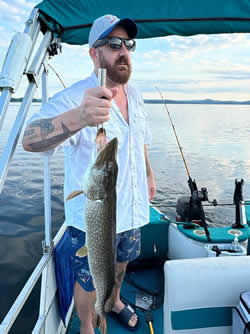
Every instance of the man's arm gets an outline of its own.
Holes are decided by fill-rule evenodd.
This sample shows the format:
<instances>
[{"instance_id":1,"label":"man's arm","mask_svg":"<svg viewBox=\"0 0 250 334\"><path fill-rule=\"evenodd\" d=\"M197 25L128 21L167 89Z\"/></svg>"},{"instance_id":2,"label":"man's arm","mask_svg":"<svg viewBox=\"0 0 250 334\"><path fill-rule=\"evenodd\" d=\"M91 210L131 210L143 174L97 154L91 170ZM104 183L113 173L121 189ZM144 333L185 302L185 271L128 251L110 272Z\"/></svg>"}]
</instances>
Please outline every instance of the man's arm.
<instances>
[{"instance_id":1,"label":"man's arm","mask_svg":"<svg viewBox=\"0 0 250 334\"><path fill-rule=\"evenodd\" d=\"M49 150L54 148L76 133L82 128L79 115L79 111L76 108L53 118L36 120L29 125L26 129L24 133L23 140L23 146L25 150L35 152L41 152Z\"/></svg>"},{"instance_id":2,"label":"man's arm","mask_svg":"<svg viewBox=\"0 0 250 334\"><path fill-rule=\"evenodd\" d=\"M56 147L70 137L86 126L96 126L109 120L110 116L109 111L112 105L111 101L117 91L115 88L109 89L101 87L102 88L93 88L86 90L82 104L78 107L69 111L63 113L53 118L43 119L37 120L28 125L24 133L23 142L23 146L25 150L35 152L42 152L47 151ZM107 99L103 99L104 96Z\"/></svg>"},{"instance_id":3,"label":"man's arm","mask_svg":"<svg viewBox=\"0 0 250 334\"><path fill-rule=\"evenodd\" d=\"M148 185L149 201L151 201L155 195L156 191L156 186L153 172L152 168L150 164L148 155L146 145L144 145L145 158L146 170L147 179Z\"/></svg>"}]
</instances>

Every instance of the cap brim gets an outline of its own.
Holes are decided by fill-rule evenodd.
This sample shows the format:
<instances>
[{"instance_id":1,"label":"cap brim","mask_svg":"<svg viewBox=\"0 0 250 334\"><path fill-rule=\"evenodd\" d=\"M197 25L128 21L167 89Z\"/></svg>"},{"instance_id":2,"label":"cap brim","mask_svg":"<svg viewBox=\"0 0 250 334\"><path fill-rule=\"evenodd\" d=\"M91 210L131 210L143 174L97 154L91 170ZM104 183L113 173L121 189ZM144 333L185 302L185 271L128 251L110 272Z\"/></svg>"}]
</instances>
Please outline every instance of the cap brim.
<instances>
[{"instance_id":1,"label":"cap brim","mask_svg":"<svg viewBox=\"0 0 250 334\"><path fill-rule=\"evenodd\" d=\"M138 31L136 23L132 20L128 18L123 18L125 19L121 19L117 24L117 26L121 26L124 27L128 34L129 38L133 38L132 39L136 37Z\"/></svg>"}]
</instances>

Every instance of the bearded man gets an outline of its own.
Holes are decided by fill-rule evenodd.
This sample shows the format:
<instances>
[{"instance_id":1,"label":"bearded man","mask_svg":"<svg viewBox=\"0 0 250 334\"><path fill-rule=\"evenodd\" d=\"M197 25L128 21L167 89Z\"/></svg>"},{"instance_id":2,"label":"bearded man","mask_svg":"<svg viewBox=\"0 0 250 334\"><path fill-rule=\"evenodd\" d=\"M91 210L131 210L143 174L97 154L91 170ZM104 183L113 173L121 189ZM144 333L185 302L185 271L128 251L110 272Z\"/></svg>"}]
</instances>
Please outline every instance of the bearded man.
<instances>
[{"instance_id":1,"label":"bearded man","mask_svg":"<svg viewBox=\"0 0 250 334\"><path fill-rule=\"evenodd\" d=\"M23 146L25 150L36 152L49 151L62 145L65 155L65 168L64 199L75 189L81 189L84 175L90 161L92 153L95 148L95 139L98 125L103 124L107 135L107 140L118 137L118 153L117 160L119 169L116 188L117 194L117 255L116 276L119 281L117 299L112 312L129 329L137 329L139 320L135 312L130 305L125 305L120 298L120 288L128 263L136 258L140 252L140 227L149 222L149 202L154 196L156 189L153 173L149 162L146 145L150 143L150 131L148 126L147 117L142 97L137 90L128 83L131 73L131 63L130 52L135 51L137 28L135 22L128 18L120 19L112 15L104 15L94 21L89 34L89 53L94 65L94 71L91 76L74 84L70 87L58 93L29 120L23 139ZM76 309L81 322L81 334L94 334L93 323L93 314L95 299L95 290L89 269L87 257L77 257L76 252L85 244L85 225L84 218L85 198L83 194L70 201L65 202L65 209L66 223L71 235L70 245L72 261L72 266L75 278L74 297ZM99 68L107 68L107 78L106 87L98 87L98 81L97 76Z\"/></svg>"}]
</instances>

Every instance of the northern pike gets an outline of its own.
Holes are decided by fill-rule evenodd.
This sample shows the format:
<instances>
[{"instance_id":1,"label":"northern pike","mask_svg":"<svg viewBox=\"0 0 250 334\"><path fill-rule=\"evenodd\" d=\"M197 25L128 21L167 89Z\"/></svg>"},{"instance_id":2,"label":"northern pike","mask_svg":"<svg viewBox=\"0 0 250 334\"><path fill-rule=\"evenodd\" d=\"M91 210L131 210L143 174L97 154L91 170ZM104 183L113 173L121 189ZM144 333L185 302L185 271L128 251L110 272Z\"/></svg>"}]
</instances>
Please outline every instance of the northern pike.
<instances>
[{"instance_id":1,"label":"northern pike","mask_svg":"<svg viewBox=\"0 0 250 334\"><path fill-rule=\"evenodd\" d=\"M84 192L86 198L85 215L86 225L86 244L77 251L76 255L82 257L88 255L88 259L90 270L96 290L96 299L95 308L97 317L96 324L102 334L107 334L107 328L106 313L111 311L115 303L117 290L115 276L116 254L116 183L118 171L118 167L116 161L118 142L117 138L114 138L107 143L101 139L101 145L105 145L98 153L95 161L89 170L87 180L84 185L83 190L79 191L75 191L68 196L67 200L72 198ZM98 129L100 135L106 135L103 132Z\"/></svg>"}]
</instances>

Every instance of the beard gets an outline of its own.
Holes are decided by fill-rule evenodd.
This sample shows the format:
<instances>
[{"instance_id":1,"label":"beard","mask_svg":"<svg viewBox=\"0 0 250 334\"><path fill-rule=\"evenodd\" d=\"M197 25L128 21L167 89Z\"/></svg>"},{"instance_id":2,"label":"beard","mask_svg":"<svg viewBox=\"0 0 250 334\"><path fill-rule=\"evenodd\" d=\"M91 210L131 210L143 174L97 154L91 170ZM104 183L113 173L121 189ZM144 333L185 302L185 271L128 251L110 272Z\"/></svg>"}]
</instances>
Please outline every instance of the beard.
<instances>
[{"instance_id":1,"label":"beard","mask_svg":"<svg viewBox=\"0 0 250 334\"><path fill-rule=\"evenodd\" d=\"M131 75L131 65L128 60L126 56L120 56L120 57L116 59L115 64L111 65L107 62L102 53L101 51L99 54L100 55L99 60L100 58L100 67L102 68L106 68L107 72L107 77L114 82L120 84L126 84L128 81ZM121 69L120 65L126 65L126 69L125 66Z\"/></svg>"}]
</instances>

